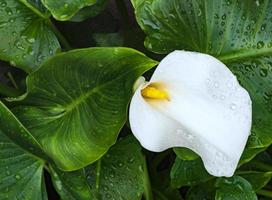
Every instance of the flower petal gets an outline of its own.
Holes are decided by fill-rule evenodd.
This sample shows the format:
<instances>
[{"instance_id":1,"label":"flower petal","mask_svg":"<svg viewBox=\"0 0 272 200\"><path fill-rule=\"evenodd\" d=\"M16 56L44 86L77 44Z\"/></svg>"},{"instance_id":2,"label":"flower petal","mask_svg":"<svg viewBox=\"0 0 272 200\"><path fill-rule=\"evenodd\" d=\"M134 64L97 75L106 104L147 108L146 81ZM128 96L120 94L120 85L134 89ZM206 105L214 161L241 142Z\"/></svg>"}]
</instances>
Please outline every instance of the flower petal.
<instances>
[{"instance_id":1,"label":"flower petal","mask_svg":"<svg viewBox=\"0 0 272 200\"><path fill-rule=\"evenodd\" d=\"M150 83L160 83L168 93L170 101L146 101L139 93L139 89L134 95L130 109L130 121L133 132L144 147L152 151L156 151L178 146L190 148L201 156L206 169L213 175L218 176L232 176L238 163L246 143L251 127L251 101L247 91L240 86L236 78L225 65L213 57L205 54L181 51L175 51L164 58L155 71L151 79ZM140 109L135 109L139 105L145 105ZM141 121L141 127L135 118Z\"/></svg>"}]
</instances>

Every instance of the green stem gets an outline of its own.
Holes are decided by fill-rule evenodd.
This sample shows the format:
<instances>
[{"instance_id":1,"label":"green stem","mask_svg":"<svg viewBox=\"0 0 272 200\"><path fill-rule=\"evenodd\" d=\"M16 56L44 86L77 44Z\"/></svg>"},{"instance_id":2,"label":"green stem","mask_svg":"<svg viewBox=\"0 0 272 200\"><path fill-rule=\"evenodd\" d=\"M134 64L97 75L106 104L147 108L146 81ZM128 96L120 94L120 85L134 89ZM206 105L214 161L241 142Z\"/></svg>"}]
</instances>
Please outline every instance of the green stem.
<instances>
[{"instance_id":1,"label":"green stem","mask_svg":"<svg viewBox=\"0 0 272 200\"><path fill-rule=\"evenodd\" d=\"M143 168L144 167L143 171L144 169L144 196L145 200L153 200L153 196L150 182L148 170L147 166L146 157L144 163L144 164Z\"/></svg>"},{"instance_id":2,"label":"green stem","mask_svg":"<svg viewBox=\"0 0 272 200\"><path fill-rule=\"evenodd\" d=\"M101 166L101 159L97 161L96 174L96 186L95 184L97 191L99 188L100 176Z\"/></svg>"},{"instance_id":3,"label":"green stem","mask_svg":"<svg viewBox=\"0 0 272 200\"><path fill-rule=\"evenodd\" d=\"M72 48L66 39L62 34L50 20L48 20L46 21L48 25L49 25L51 29L57 37L60 42L65 49L66 50L71 50Z\"/></svg>"},{"instance_id":4,"label":"green stem","mask_svg":"<svg viewBox=\"0 0 272 200\"><path fill-rule=\"evenodd\" d=\"M18 89L18 85L17 85L15 80L10 71L9 73L8 71L7 75L11 82L15 88L16 89Z\"/></svg>"},{"instance_id":5,"label":"green stem","mask_svg":"<svg viewBox=\"0 0 272 200\"><path fill-rule=\"evenodd\" d=\"M43 166L45 170L49 173L52 171L53 172L53 170L51 170L49 166L45 164L44 166Z\"/></svg>"},{"instance_id":6,"label":"green stem","mask_svg":"<svg viewBox=\"0 0 272 200\"><path fill-rule=\"evenodd\" d=\"M168 200L168 198L161 192L155 188L152 188L152 192L153 190L154 194L156 194L156 196L160 198L162 200Z\"/></svg>"},{"instance_id":7,"label":"green stem","mask_svg":"<svg viewBox=\"0 0 272 200\"><path fill-rule=\"evenodd\" d=\"M22 3L36 14L40 17L44 19L49 19L50 15L51 14L46 15L41 12L26 0L18 0Z\"/></svg>"},{"instance_id":8,"label":"green stem","mask_svg":"<svg viewBox=\"0 0 272 200\"><path fill-rule=\"evenodd\" d=\"M115 0L117 8L119 12L123 22L124 28L126 30L128 30L130 27L129 16L125 2L122 0Z\"/></svg>"},{"instance_id":9,"label":"green stem","mask_svg":"<svg viewBox=\"0 0 272 200\"><path fill-rule=\"evenodd\" d=\"M7 86L1 83L0 84L0 94L8 97L16 97L20 95L21 93L20 91L13 88Z\"/></svg>"},{"instance_id":10,"label":"green stem","mask_svg":"<svg viewBox=\"0 0 272 200\"><path fill-rule=\"evenodd\" d=\"M262 195L263 196L272 198L272 191L269 191L262 189L256 192L258 195Z\"/></svg>"}]
</instances>

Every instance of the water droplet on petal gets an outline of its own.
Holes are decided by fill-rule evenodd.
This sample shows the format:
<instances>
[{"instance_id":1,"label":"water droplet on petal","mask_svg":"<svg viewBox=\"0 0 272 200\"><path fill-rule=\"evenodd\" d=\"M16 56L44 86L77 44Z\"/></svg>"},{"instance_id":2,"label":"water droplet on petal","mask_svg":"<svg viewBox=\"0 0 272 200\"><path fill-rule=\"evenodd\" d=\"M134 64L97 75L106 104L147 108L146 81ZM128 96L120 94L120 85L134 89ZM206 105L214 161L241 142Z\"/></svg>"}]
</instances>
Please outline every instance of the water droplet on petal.
<instances>
[{"instance_id":1,"label":"water droplet on petal","mask_svg":"<svg viewBox=\"0 0 272 200\"><path fill-rule=\"evenodd\" d=\"M237 106L233 103L230 105L230 109L232 110L235 110Z\"/></svg>"}]
</instances>

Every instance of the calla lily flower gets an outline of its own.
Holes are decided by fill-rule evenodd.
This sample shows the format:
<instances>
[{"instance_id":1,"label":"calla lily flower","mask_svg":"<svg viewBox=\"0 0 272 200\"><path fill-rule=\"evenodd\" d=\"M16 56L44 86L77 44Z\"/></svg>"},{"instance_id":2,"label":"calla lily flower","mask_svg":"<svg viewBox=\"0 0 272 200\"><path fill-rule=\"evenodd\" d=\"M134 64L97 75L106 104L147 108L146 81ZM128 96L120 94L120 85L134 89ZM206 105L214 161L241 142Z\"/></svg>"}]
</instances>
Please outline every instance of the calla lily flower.
<instances>
[{"instance_id":1,"label":"calla lily flower","mask_svg":"<svg viewBox=\"0 0 272 200\"><path fill-rule=\"evenodd\" d=\"M129 118L132 132L139 141L143 147L151 151L160 152L173 147L185 147L190 149L197 153L201 158L207 171L212 175L229 177L233 175L246 144L250 132L252 120L252 108L250 96L246 90L238 83L237 79L227 67L221 62L212 56L200 53L183 51L174 51L165 57L160 63L154 73L149 82L141 81L133 96L130 107Z\"/></svg>"}]
</instances>

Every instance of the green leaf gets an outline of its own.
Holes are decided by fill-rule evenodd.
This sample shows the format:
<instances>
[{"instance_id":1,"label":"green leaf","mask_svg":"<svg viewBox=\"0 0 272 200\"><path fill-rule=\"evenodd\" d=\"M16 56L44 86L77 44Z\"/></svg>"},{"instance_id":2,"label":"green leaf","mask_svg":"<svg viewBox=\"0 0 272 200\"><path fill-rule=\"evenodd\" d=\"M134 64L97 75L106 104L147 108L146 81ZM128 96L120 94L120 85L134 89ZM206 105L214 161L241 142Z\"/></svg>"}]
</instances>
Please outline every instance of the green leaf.
<instances>
[{"instance_id":1,"label":"green leaf","mask_svg":"<svg viewBox=\"0 0 272 200\"><path fill-rule=\"evenodd\" d=\"M256 191L260 189L266 185L271 179L272 175L272 172L264 172L248 171L238 172L239 176L240 176L246 179L251 184L254 191Z\"/></svg>"},{"instance_id":2,"label":"green leaf","mask_svg":"<svg viewBox=\"0 0 272 200\"><path fill-rule=\"evenodd\" d=\"M239 176L234 176L230 178L218 178L215 185L217 187L215 199L218 200L231 200L235 199L240 200L257 200L257 197L250 183L245 179Z\"/></svg>"},{"instance_id":3,"label":"green leaf","mask_svg":"<svg viewBox=\"0 0 272 200\"><path fill-rule=\"evenodd\" d=\"M9 61L11 65L16 66L26 71L27 72L31 72L37 68L43 61L57 52L60 48L59 42L50 27L50 23L47 16L42 13L36 8L26 1L25 0L21 2L17 0L0 0L0 38L2 38L0 45L0 59L5 61Z\"/></svg>"},{"instance_id":4,"label":"green leaf","mask_svg":"<svg viewBox=\"0 0 272 200\"><path fill-rule=\"evenodd\" d=\"M191 187L186 194L186 200L214 200L215 195L214 180L206 182L203 184L201 184Z\"/></svg>"},{"instance_id":5,"label":"green leaf","mask_svg":"<svg viewBox=\"0 0 272 200\"><path fill-rule=\"evenodd\" d=\"M259 1L251 0L247 1L221 0L216 1L210 0L205 1L193 0L189 2L185 0L171 0L167 1L161 0L131 0L135 8L137 21L147 36L145 42L145 46L150 50L156 53L168 53L176 49L183 49L201 52L213 55L223 61L237 76L241 83L249 92L253 102L253 120L252 131L242 163L252 159L255 155L269 146L272 142L272 69L272 44L271 40L272 34L271 30L272 28L271 17L272 1L266 0Z\"/></svg>"},{"instance_id":6,"label":"green leaf","mask_svg":"<svg viewBox=\"0 0 272 200\"><path fill-rule=\"evenodd\" d=\"M34 141L29 137L28 133L15 118L9 110L0 102L0 170L0 199L24 199L47 200L47 197L43 175L43 169L44 161L31 154L30 151L32 151ZM19 135L14 142L12 139L17 134ZM23 148L28 144L30 146L25 149ZM6 124L11 124L8 126L4 125ZM21 134L26 137L19 136Z\"/></svg>"},{"instance_id":7,"label":"green leaf","mask_svg":"<svg viewBox=\"0 0 272 200\"><path fill-rule=\"evenodd\" d=\"M39 142L42 146L44 150L55 162L61 169L68 170L76 170L96 161L114 144L120 130L126 122L127 114L127 108L132 95L132 88L135 81L139 76L158 63L152 60L140 53L134 50L126 48L91 48L87 49L76 50L60 54L50 59L42 66L28 77L27 81L28 91L23 100L17 103L22 106L17 106L14 110L17 116Z\"/></svg>"},{"instance_id":8,"label":"green leaf","mask_svg":"<svg viewBox=\"0 0 272 200\"><path fill-rule=\"evenodd\" d=\"M162 188L164 189L153 187L152 185L153 196L154 194L154 199L159 200L170 200L168 199L175 200L183 200L182 196L181 195L177 189L167 188Z\"/></svg>"},{"instance_id":9,"label":"green leaf","mask_svg":"<svg viewBox=\"0 0 272 200\"><path fill-rule=\"evenodd\" d=\"M205 182L213 177L207 173L209 172L206 171L200 158L198 158L194 160L182 160L178 158L177 157L174 164L172 167L170 177L171 175L171 183L172 187L177 188L179 188L183 186L188 186L195 185L201 182Z\"/></svg>"},{"instance_id":10,"label":"green leaf","mask_svg":"<svg viewBox=\"0 0 272 200\"><path fill-rule=\"evenodd\" d=\"M180 147L173 148L174 151L179 158L183 160L194 160L198 158L199 157L196 153L191 150L187 148L181 147Z\"/></svg>"},{"instance_id":11,"label":"green leaf","mask_svg":"<svg viewBox=\"0 0 272 200\"><path fill-rule=\"evenodd\" d=\"M63 21L68 20L74 16L80 9L86 6L90 6L96 3L97 0L60 0L56 1L54 0L41 0L44 5L52 14L57 20L59 20Z\"/></svg>"},{"instance_id":12,"label":"green leaf","mask_svg":"<svg viewBox=\"0 0 272 200\"><path fill-rule=\"evenodd\" d=\"M141 200L146 186L147 173L146 175L144 164L145 166L145 159L141 151L141 147L134 137L128 136L127 138L123 139L113 146L109 151L100 161L85 168L86 173L88 182L92 191L96 196L97 198L102 200L113 199L124 200L122 199L137 200Z\"/></svg>"},{"instance_id":13,"label":"green leaf","mask_svg":"<svg viewBox=\"0 0 272 200\"><path fill-rule=\"evenodd\" d=\"M91 5L92 6L85 7L78 11L70 20L71 21L76 22L80 22L92 17L94 17L104 10L106 8L108 1L109 0L97 0L95 4Z\"/></svg>"},{"instance_id":14,"label":"green leaf","mask_svg":"<svg viewBox=\"0 0 272 200\"><path fill-rule=\"evenodd\" d=\"M107 154L98 161L78 171L68 172L61 171L56 168L52 169L51 172L56 190L57 190L63 200L75 200L96 199L103 200L114 199L121 200L125 199L134 200L140 200L146 187L146 183L147 175L145 171L145 159L142 153L140 144L132 136L128 136L124 139L122 139L118 142L109 150Z\"/></svg>"},{"instance_id":15,"label":"green leaf","mask_svg":"<svg viewBox=\"0 0 272 200\"><path fill-rule=\"evenodd\" d=\"M95 198L91 192L86 180L84 168L76 171L70 172L66 172L62 171L56 167L55 166L51 166L50 168L50 172L54 186L56 190L61 197L62 200L91 200L95 199Z\"/></svg>"},{"instance_id":16,"label":"green leaf","mask_svg":"<svg viewBox=\"0 0 272 200\"><path fill-rule=\"evenodd\" d=\"M48 18L50 17L50 13L44 6L40 0L18 0L21 2L31 9L38 14L43 14L44 19L45 18L48 17ZM39 10L36 10L37 9Z\"/></svg>"}]
</instances>

